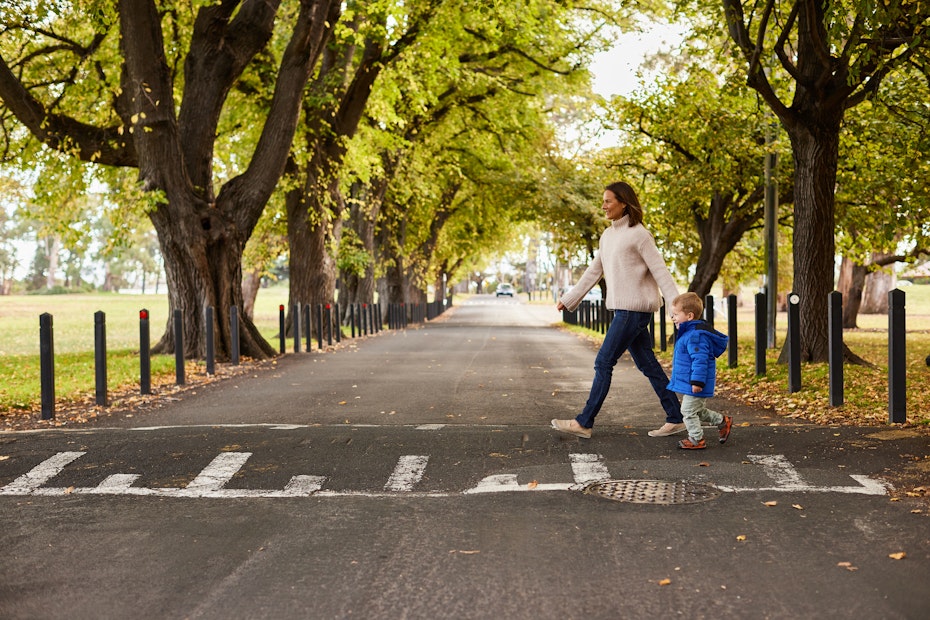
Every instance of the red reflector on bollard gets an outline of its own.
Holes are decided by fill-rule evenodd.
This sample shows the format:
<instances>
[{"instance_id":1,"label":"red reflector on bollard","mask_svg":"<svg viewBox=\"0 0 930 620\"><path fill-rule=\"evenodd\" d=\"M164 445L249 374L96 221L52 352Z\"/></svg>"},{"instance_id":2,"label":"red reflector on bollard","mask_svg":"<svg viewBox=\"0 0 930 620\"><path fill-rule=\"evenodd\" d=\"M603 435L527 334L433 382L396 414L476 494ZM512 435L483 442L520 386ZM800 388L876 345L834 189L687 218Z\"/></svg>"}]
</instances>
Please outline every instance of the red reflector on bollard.
<instances>
[{"instance_id":1,"label":"red reflector on bollard","mask_svg":"<svg viewBox=\"0 0 930 620\"><path fill-rule=\"evenodd\" d=\"M326 304L324 308L328 310L331 309L331 305L330 304Z\"/></svg>"},{"instance_id":2,"label":"red reflector on bollard","mask_svg":"<svg viewBox=\"0 0 930 620\"><path fill-rule=\"evenodd\" d=\"M148 311L146 310L141 310L139 314L140 321L141 320L146 320L149 318Z\"/></svg>"},{"instance_id":3,"label":"red reflector on bollard","mask_svg":"<svg viewBox=\"0 0 930 620\"><path fill-rule=\"evenodd\" d=\"M282 304L283 305L279 305L279 311L283 311L284 309L284 305Z\"/></svg>"}]
</instances>

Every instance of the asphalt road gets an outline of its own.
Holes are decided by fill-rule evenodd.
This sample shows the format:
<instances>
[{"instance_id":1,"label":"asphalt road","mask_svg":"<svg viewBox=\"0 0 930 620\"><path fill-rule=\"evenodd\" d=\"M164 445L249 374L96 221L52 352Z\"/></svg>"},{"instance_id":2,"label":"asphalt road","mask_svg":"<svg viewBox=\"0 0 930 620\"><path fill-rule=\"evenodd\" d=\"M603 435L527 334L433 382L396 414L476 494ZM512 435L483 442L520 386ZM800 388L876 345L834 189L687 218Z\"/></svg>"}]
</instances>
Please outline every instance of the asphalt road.
<instances>
[{"instance_id":1,"label":"asphalt road","mask_svg":"<svg viewBox=\"0 0 930 620\"><path fill-rule=\"evenodd\" d=\"M718 401L738 421L729 442L700 452L679 452L675 438L649 438L645 432L664 421L658 401L628 359L620 360L612 390L591 440L561 436L548 429L549 418L574 416L587 396L595 346L550 324L559 319L553 309L480 296L434 323L356 341L335 352L288 355L272 369L219 382L155 410L110 416L80 430L0 433L0 618L642 618L660 615L696 618L925 618L930 616L930 536L926 508L912 500L890 501L888 474L930 454L927 436L889 430L786 425L761 413Z\"/></svg>"}]
</instances>

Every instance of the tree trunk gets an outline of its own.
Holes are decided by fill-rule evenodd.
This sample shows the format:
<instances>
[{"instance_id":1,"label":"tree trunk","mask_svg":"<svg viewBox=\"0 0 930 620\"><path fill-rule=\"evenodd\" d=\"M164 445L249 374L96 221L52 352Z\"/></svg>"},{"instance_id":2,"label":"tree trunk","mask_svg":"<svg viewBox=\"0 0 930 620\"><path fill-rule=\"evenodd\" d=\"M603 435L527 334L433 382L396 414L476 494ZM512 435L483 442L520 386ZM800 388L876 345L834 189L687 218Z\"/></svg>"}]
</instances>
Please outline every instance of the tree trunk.
<instances>
[{"instance_id":1,"label":"tree trunk","mask_svg":"<svg viewBox=\"0 0 930 620\"><path fill-rule=\"evenodd\" d=\"M865 282L861 312L867 314L888 314L888 292L895 287L895 276L890 270L876 269L865 278ZM871 260L875 263L888 256L887 254L873 253Z\"/></svg>"},{"instance_id":2,"label":"tree trunk","mask_svg":"<svg viewBox=\"0 0 930 620\"><path fill-rule=\"evenodd\" d=\"M313 308L320 304L330 303L334 300L336 273L335 263L327 248L330 229L336 226L329 221L328 211L319 206L311 194L295 190L286 197L288 245L290 249L289 260L290 281L286 323L286 328L288 335L292 334L294 304L300 304L301 308L309 304ZM311 321L311 335L316 332L315 322Z\"/></svg>"},{"instance_id":3,"label":"tree trunk","mask_svg":"<svg viewBox=\"0 0 930 620\"><path fill-rule=\"evenodd\" d=\"M852 329L857 327L857 318L861 305L866 274L866 267L855 263L847 257L843 257L837 289L842 295L843 302L842 306L842 323L844 329Z\"/></svg>"},{"instance_id":4,"label":"tree trunk","mask_svg":"<svg viewBox=\"0 0 930 620\"><path fill-rule=\"evenodd\" d=\"M261 280L262 274L261 270L255 269L244 275L242 284L243 306L243 313L251 319L254 319L254 308L257 295L261 287Z\"/></svg>"},{"instance_id":5,"label":"tree trunk","mask_svg":"<svg viewBox=\"0 0 930 620\"><path fill-rule=\"evenodd\" d=\"M48 260L48 268L46 276L46 289L50 290L53 289L56 283L60 249L60 241L58 237L53 235L46 239L46 249Z\"/></svg>"},{"instance_id":6,"label":"tree trunk","mask_svg":"<svg viewBox=\"0 0 930 620\"><path fill-rule=\"evenodd\" d=\"M352 228L357 234L364 250L373 258L364 268L364 273L360 274L345 272L342 275L343 288L340 297L345 297L342 307L343 312L347 312L348 305L355 303L373 303L375 290L374 264L375 248L375 223L380 211L381 197L366 194L353 202L350 219Z\"/></svg>"},{"instance_id":7,"label":"tree trunk","mask_svg":"<svg viewBox=\"0 0 930 620\"><path fill-rule=\"evenodd\" d=\"M818 133L814 134L813 123L788 127L795 167L794 240L793 249L794 271L794 293L800 297L800 356L802 361L825 363L828 359L828 295L833 290L835 249L834 234L834 197L839 141L839 125L842 118L842 109L837 109L835 118L817 127Z\"/></svg>"},{"instance_id":8,"label":"tree trunk","mask_svg":"<svg viewBox=\"0 0 930 620\"><path fill-rule=\"evenodd\" d=\"M152 218L159 234L160 250L165 259L168 286L169 308L165 333L152 352L169 353L175 351L174 310L179 309L183 312L184 357L189 359L205 357L205 312L208 307L214 307L214 339L216 360L228 360L231 347L230 309L234 306L243 310L241 261L244 244L243 236L238 234L234 225L221 216L218 209L212 209L201 218L194 217L184 226L170 225L163 209L153 213ZM245 312L239 311L240 352L243 356L262 359L275 355L274 349L266 342Z\"/></svg>"},{"instance_id":9,"label":"tree trunk","mask_svg":"<svg viewBox=\"0 0 930 620\"><path fill-rule=\"evenodd\" d=\"M724 261L746 232L763 218L764 210L763 204L764 188L760 186L755 190L740 204L735 197L722 195L716 191L711 198L707 217L702 216L696 209L694 218L701 242L700 251L694 276L688 288L703 298L707 296L718 277Z\"/></svg>"},{"instance_id":10,"label":"tree trunk","mask_svg":"<svg viewBox=\"0 0 930 620\"><path fill-rule=\"evenodd\" d=\"M213 153L216 129L230 89L252 59L265 48L274 30L279 2L218 3L199 9L184 67L184 93L175 117L175 84L167 59L158 9L151 0L120 0L120 45L124 55L123 120L129 124L145 189L163 191L164 201L149 215L156 229L169 285L169 315L165 334L153 350L163 352L175 351L174 310L183 310L183 357L202 357L205 352L205 309L214 308L214 338L216 359L228 359L231 339L230 308L243 308L241 261L244 247L285 168L310 73L340 11L340 4L329 0L301 1L275 80L275 87L259 140L244 172L226 182L216 195L213 180ZM239 311L240 354L259 359L276 354L245 313Z\"/></svg>"}]
</instances>

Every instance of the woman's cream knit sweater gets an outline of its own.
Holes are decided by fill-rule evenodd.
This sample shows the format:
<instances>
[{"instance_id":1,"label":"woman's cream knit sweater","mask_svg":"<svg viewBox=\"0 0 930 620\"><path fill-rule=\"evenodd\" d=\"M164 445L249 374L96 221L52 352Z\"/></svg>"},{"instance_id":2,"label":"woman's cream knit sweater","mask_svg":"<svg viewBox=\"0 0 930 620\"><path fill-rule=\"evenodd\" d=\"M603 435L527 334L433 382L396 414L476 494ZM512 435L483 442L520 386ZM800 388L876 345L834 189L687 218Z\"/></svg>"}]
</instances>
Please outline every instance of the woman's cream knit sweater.
<instances>
[{"instance_id":1,"label":"woman's cream knit sweater","mask_svg":"<svg viewBox=\"0 0 930 620\"><path fill-rule=\"evenodd\" d=\"M608 309L647 312L655 312L661 308L663 294L668 307L678 294L678 289L668 270L651 234L641 225L629 226L628 217L624 216L610 225L601 236L597 254L576 285L561 296L560 301L570 311L575 310L580 304L585 294L596 285L603 275L606 282L606 295L605 304Z\"/></svg>"}]
</instances>

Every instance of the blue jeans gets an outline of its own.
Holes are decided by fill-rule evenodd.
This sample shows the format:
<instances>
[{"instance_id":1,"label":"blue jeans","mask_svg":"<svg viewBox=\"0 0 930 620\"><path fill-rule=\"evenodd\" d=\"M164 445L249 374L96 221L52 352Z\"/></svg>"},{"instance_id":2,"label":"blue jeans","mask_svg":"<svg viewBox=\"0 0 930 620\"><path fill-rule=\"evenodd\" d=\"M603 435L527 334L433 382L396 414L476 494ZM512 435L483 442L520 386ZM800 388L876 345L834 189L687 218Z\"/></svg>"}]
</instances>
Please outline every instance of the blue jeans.
<instances>
[{"instance_id":1,"label":"blue jeans","mask_svg":"<svg viewBox=\"0 0 930 620\"><path fill-rule=\"evenodd\" d=\"M594 368L595 374L588 400L581 414L575 418L582 427L589 428L593 427L594 420L607 396L611 383L613 369L623 353L628 349L637 368L648 378L666 413L666 421L670 423L682 423L683 419L677 395L667 389L669 379L653 353L648 328L652 317L652 313L621 310L617 310L607 332L603 343L596 357Z\"/></svg>"}]
</instances>

